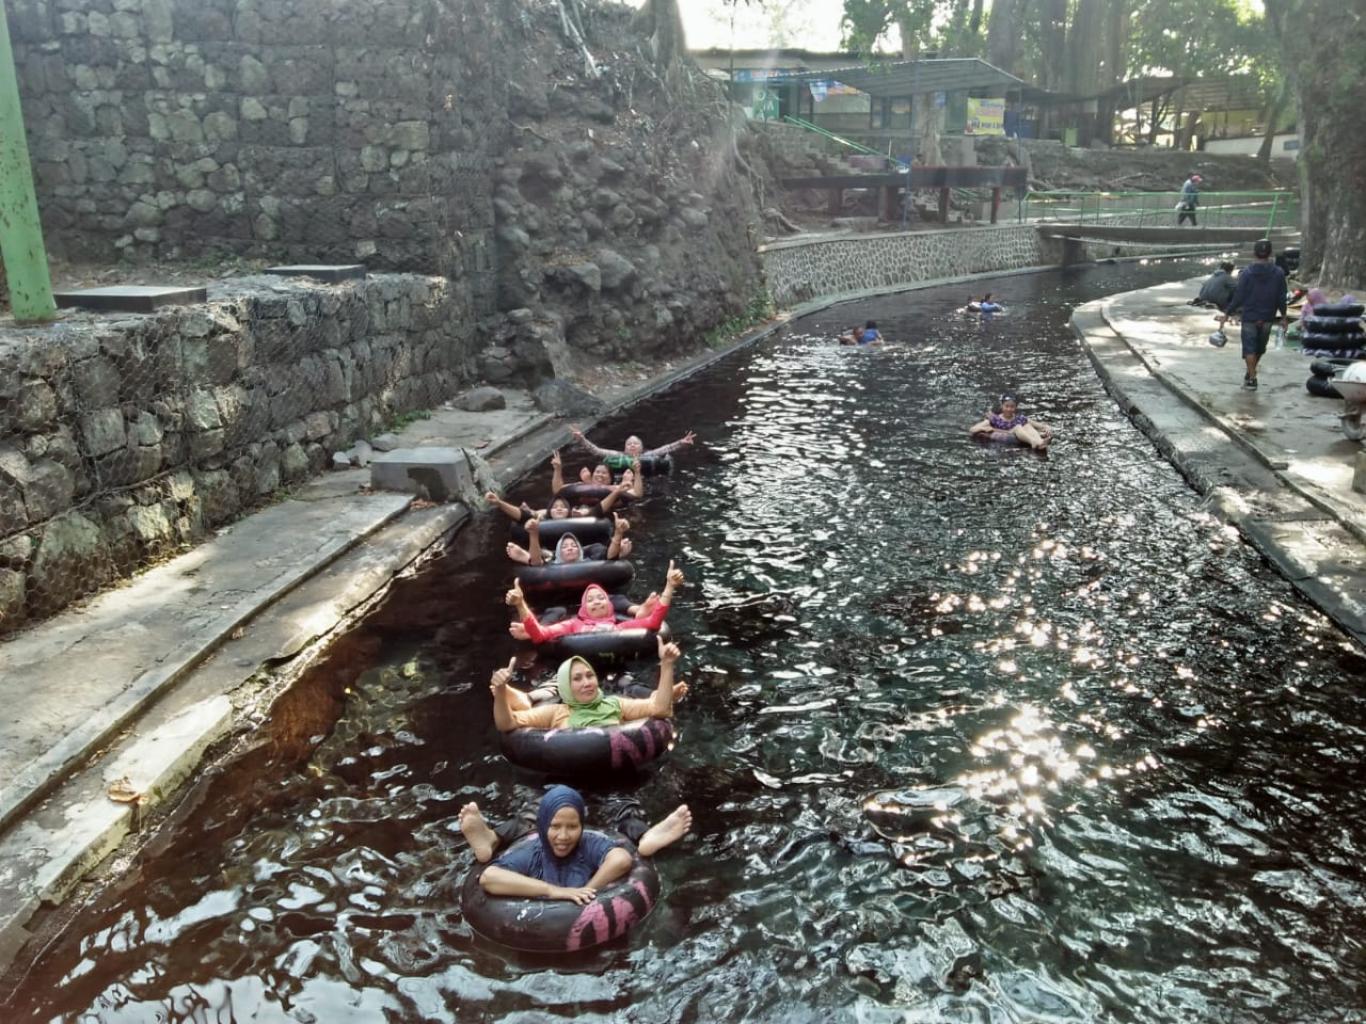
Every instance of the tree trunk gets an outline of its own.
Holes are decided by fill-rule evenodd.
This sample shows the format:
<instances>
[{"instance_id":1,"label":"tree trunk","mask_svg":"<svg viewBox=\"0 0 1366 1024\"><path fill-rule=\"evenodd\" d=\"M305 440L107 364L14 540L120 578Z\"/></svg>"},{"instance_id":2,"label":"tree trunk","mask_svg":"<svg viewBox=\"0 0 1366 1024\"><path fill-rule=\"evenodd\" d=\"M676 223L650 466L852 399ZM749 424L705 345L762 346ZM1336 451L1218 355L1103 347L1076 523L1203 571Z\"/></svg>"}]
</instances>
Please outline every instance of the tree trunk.
<instances>
[{"instance_id":1,"label":"tree trunk","mask_svg":"<svg viewBox=\"0 0 1366 1024\"><path fill-rule=\"evenodd\" d=\"M1043 88L1054 91L1063 91L1067 63L1066 42L1066 32L1068 0L1039 0L1040 23L1041 73L1040 77Z\"/></svg>"},{"instance_id":2,"label":"tree trunk","mask_svg":"<svg viewBox=\"0 0 1366 1024\"><path fill-rule=\"evenodd\" d=\"M1310 271L1317 269L1320 284L1356 288L1366 285L1366 134L1360 130L1360 98L1366 94L1366 65L1359 56L1366 51L1366 19L1345 17L1341 0L1303 0L1294 31L1285 38L1296 60L1299 95L1300 171L1303 233L1302 262Z\"/></svg>"},{"instance_id":3,"label":"tree trunk","mask_svg":"<svg viewBox=\"0 0 1366 1024\"><path fill-rule=\"evenodd\" d=\"M1067 91L1084 98L1092 98L1099 90L1099 78L1100 66L1097 58L1102 50L1102 35L1104 24L1100 9L1102 0L1077 0L1067 40ZM1095 116L1079 108L1076 116L1078 145L1088 148L1095 135Z\"/></svg>"},{"instance_id":4,"label":"tree trunk","mask_svg":"<svg viewBox=\"0 0 1366 1024\"><path fill-rule=\"evenodd\" d=\"M973 4L968 23L968 30L971 36L975 36L979 35L983 18L984 0L973 0Z\"/></svg>"},{"instance_id":5,"label":"tree trunk","mask_svg":"<svg viewBox=\"0 0 1366 1024\"><path fill-rule=\"evenodd\" d=\"M1269 102L1263 113L1264 134L1255 159L1264 164L1269 164L1271 158L1277 123L1288 101L1290 93L1289 78L1283 75L1276 92Z\"/></svg>"},{"instance_id":6,"label":"tree trunk","mask_svg":"<svg viewBox=\"0 0 1366 1024\"><path fill-rule=\"evenodd\" d=\"M987 62L1009 73L1014 73L1018 50L1017 0L993 0L988 18L987 39Z\"/></svg>"}]
</instances>

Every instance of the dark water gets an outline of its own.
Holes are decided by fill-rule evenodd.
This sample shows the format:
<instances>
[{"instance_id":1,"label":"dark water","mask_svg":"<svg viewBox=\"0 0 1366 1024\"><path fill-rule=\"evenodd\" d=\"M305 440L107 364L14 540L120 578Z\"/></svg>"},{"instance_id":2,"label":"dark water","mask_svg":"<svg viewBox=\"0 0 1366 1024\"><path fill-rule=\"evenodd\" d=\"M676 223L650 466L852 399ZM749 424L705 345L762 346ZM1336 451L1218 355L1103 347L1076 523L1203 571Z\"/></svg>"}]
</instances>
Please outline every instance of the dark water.
<instances>
[{"instance_id":1,"label":"dark water","mask_svg":"<svg viewBox=\"0 0 1366 1024\"><path fill-rule=\"evenodd\" d=\"M48 951L18 991L4 1020L345 1021L1312 1021L1362 1019L1365 803L1356 779L1366 750L1365 658L1218 522L1107 399L1065 322L1071 303L1191 273L1189 267L1128 265L1004 279L994 287L1012 313L987 327L952 315L967 289L925 291L828 312L635 412L630 423L651 441L696 429L705 442L635 515L640 592L659 586L669 556L686 565L692 583L672 618L694 693L680 711L681 745L636 795L654 816L686 800L696 813L696 836L660 858L667 899L630 943L558 963L506 955L470 935L455 896L470 859L454 823L458 805L472 798L500 818L537 799L536 779L517 777L496 752L485 680L513 648L503 633L501 523L466 530L452 557L405 585L285 703L255 754L208 786L202 805ZM965 428L1003 388L1016 389L1061 438L1048 456L966 441ZM882 351L843 351L818 338L870 315L898 345Z\"/></svg>"}]
</instances>

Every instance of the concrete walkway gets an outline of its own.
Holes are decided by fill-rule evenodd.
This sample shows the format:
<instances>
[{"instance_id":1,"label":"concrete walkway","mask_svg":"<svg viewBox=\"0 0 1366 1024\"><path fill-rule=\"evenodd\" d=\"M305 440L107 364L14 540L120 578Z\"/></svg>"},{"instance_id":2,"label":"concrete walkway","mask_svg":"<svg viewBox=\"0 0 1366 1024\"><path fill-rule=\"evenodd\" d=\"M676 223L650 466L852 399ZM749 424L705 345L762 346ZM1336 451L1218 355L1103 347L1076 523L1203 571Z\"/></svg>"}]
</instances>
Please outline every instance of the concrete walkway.
<instances>
[{"instance_id":1,"label":"concrete walkway","mask_svg":"<svg viewBox=\"0 0 1366 1024\"><path fill-rule=\"evenodd\" d=\"M1186 305L1199 288L1200 278L1117 295L1078 308L1072 320L1108 388L1142 428L1211 502L1213 509L1230 522L1304 594L1356 638L1366 644L1366 496L1352 491L1353 464L1363 445L1346 439L1339 426L1340 401L1312 397L1304 387L1311 361L1293 349L1270 351L1259 366L1259 390L1246 392L1241 386L1244 370L1235 329L1228 332L1230 343L1220 350L1206 341L1216 325L1211 312Z\"/></svg>"}]
</instances>

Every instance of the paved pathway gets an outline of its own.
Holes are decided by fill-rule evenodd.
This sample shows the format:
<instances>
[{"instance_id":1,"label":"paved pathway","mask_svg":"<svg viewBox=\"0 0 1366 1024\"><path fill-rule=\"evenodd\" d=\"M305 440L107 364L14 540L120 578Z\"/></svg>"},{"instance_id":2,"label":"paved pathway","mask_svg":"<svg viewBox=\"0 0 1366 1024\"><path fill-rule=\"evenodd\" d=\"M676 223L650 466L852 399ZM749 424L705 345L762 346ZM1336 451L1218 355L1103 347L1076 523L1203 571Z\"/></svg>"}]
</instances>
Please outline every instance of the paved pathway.
<instances>
[{"instance_id":1,"label":"paved pathway","mask_svg":"<svg viewBox=\"0 0 1366 1024\"><path fill-rule=\"evenodd\" d=\"M1199 290L1199 278L1116 295L1080 308L1073 320L1106 383L1139 424L1227 518L1307 596L1359 639L1366 643L1366 496L1351 490L1355 459L1363 447L1343 436L1338 418L1342 402L1310 396L1304 387L1311 361L1292 348L1268 352L1260 367L1258 391L1242 390L1243 366L1235 329L1224 349L1209 346L1207 338L1216 325L1211 313L1185 304Z\"/></svg>"}]
</instances>

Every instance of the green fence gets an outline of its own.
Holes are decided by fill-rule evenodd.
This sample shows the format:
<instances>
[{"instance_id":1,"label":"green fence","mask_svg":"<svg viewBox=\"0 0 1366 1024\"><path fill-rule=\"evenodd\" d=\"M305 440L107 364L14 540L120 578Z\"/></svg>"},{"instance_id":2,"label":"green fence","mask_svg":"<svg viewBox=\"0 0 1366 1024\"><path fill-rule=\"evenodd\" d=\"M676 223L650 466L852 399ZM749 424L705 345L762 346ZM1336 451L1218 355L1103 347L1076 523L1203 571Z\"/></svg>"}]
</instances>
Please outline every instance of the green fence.
<instances>
[{"instance_id":1,"label":"green fence","mask_svg":"<svg viewBox=\"0 0 1366 1024\"><path fill-rule=\"evenodd\" d=\"M1021 222L1106 223L1129 226L1150 227L1175 225L1181 192L1116 192L1042 191L1027 193L1020 202L1018 218ZM1233 192L1200 192L1196 215L1199 225L1214 227L1263 227L1266 231L1299 229L1300 197L1294 189Z\"/></svg>"}]
</instances>

